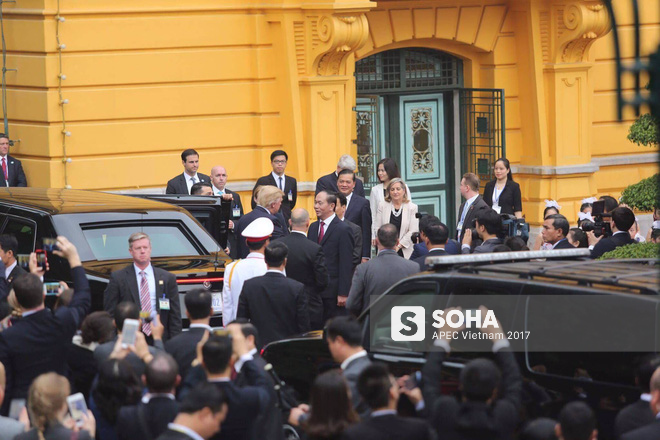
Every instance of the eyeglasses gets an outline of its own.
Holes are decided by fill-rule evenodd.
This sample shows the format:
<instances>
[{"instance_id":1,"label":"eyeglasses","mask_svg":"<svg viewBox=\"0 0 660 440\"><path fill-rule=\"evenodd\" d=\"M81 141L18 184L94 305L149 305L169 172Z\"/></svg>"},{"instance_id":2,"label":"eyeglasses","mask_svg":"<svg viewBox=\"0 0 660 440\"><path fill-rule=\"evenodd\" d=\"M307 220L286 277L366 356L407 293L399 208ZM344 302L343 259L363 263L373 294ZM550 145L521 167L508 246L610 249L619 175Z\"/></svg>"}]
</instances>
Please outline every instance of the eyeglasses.
<instances>
[{"instance_id":1,"label":"eyeglasses","mask_svg":"<svg viewBox=\"0 0 660 440\"><path fill-rule=\"evenodd\" d=\"M285 160L273 160L273 163L278 164L285 164L288 162Z\"/></svg>"}]
</instances>

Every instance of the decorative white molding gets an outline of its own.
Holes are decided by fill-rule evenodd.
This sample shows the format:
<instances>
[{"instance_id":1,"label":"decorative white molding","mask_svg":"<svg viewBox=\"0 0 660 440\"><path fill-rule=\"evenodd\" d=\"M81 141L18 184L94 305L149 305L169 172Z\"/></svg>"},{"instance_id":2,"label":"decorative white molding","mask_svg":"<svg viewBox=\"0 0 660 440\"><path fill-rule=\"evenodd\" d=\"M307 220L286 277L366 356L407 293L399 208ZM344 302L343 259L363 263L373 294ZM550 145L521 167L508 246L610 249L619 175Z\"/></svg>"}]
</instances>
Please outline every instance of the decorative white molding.
<instances>
[{"instance_id":1,"label":"decorative white molding","mask_svg":"<svg viewBox=\"0 0 660 440\"><path fill-rule=\"evenodd\" d=\"M632 165L658 162L659 157L657 153L643 153L645 154L626 155L599 157L593 158L592 163L566 166L537 166L515 165L511 166L512 172L518 174L549 175L565 175L589 173L593 173L599 171L601 167L625 165Z\"/></svg>"}]
</instances>

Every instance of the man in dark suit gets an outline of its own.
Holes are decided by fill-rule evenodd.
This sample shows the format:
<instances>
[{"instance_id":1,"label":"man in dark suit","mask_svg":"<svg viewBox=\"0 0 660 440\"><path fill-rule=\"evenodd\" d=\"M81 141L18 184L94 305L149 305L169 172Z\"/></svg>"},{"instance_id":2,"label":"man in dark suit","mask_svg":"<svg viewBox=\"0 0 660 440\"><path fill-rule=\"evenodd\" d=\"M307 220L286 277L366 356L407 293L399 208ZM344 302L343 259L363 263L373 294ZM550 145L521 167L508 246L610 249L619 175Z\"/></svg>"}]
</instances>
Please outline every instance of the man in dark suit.
<instances>
[{"instance_id":1,"label":"man in dark suit","mask_svg":"<svg viewBox=\"0 0 660 440\"><path fill-rule=\"evenodd\" d=\"M448 238L449 232L448 228L435 216L424 216L420 221L420 237L423 241L428 252L423 255L418 257L414 260L419 266L421 271L429 270L431 268L426 263L426 257L436 257L448 255L445 248Z\"/></svg>"},{"instance_id":2,"label":"man in dark suit","mask_svg":"<svg viewBox=\"0 0 660 440\"><path fill-rule=\"evenodd\" d=\"M574 401L565 405L560 412L559 417L559 422L555 427L555 434L559 440L596 440L598 433L596 429L596 419L592 410L586 403L579 401Z\"/></svg>"},{"instance_id":3,"label":"man in dark suit","mask_svg":"<svg viewBox=\"0 0 660 440\"><path fill-rule=\"evenodd\" d=\"M27 274L17 278L13 287L17 301L23 312L23 317L11 326L0 333L0 362L6 367L7 383L5 391L6 396L3 406L3 415L7 415L11 399L26 399L29 386L36 377L44 373L53 371L61 375L67 375L66 352L76 331L89 310L91 304L90 287L75 246L64 237L57 237L57 245L60 251L53 251L55 255L67 259L70 266L74 287L73 297L69 305L60 307L54 313L44 307L43 283L36 274ZM32 253L31 260L36 264L36 255Z\"/></svg>"},{"instance_id":4,"label":"man in dark suit","mask_svg":"<svg viewBox=\"0 0 660 440\"><path fill-rule=\"evenodd\" d=\"M430 421L438 434L438 439L499 438L512 438L518 423L522 397L522 378L515 358L509 347L510 345L499 321L496 327L488 326L481 329L493 343L493 350L496 364L489 359L481 358L475 359L467 363L461 372L460 379L463 400L458 400L452 395L442 395L441 379L443 362L450 351L450 345L453 329L446 324L437 331L442 337L433 342L437 350L430 352L422 372L424 402L430 413ZM483 317L488 311L483 305L480 309ZM450 312L454 308L445 310L445 314Z\"/></svg>"},{"instance_id":5,"label":"man in dark suit","mask_svg":"<svg viewBox=\"0 0 660 440\"><path fill-rule=\"evenodd\" d=\"M371 229L372 221L370 205L367 199L355 193L356 183L356 177L353 171L347 170L342 170L338 176L337 183L340 193L346 197L347 201L346 209L344 217L361 228L362 243L361 252L362 262L366 262L371 256Z\"/></svg>"},{"instance_id":6,"label":"man in dark suit","mask_svg":"<svg viewBox=\"0 0 660 440\"><path fill-rule=\"evenodd\" d=\"M478 211L476 218L475 229L479 238L482 242L472 250L472 253L493 253L498 245L502 245L503 241L497 235L501 233L502 227L502 223L500 215L492 209ZM471 248L473 244L472 229L467 229L464 234L461 251L462 255L471 253Z\"/></svg>"},{"instance_id":7,"label":"man in dark suit","mask_svg":"<svg viewBox=\"0 0 660 440\"><path fill-rule=\"evenodd\" d=\"M630 237L629 230L635 222L634 212L626 207L618 207L611 211L610 224L612 232L612 237L600 237L596 238L593 231L589 231L587 234L591 251L591 258L594 259L598 258L607 252L609 252L619 247L636 242Z\"/></svg>"},{"instance_id":8,"label":"man in dark suit","mask_svg":"<svg viewBox=\"0 0 660 440\"><path fill-rule=\"evenodd\" d=\"M544 242L554 245L552 249L576 249L568 242L567 235L570 229L569 221L561 214L554 214L546 217L543 224L541 233Z\"/></svg>"},{"instance_id":9,"label":"man in dark suit","mask_svg":"<svg viewBox=\"0 0 660 440\"><path fill-rule=\"evenodd\" d=\"M283 192L276 187L266 186L261 188L257 196L258 203L251 212L240 218L235 231L237 238L238 258L246 258L249 252L245 239L242 234L246 227L258 218L265 217L271 220L274 228L271 237L271 241L289 234L283 218L279 213L283 198Z\"/></svg>"},{"instance_id":10,"label":"man in dark suit","mask_svg":"<svg viewBox=\"0 0 660 440\"><path fill-rule=\"evenodd\" d=\"M653 374L650 383L650 391L651 396L649 405L654 416L654 420L650 423L633 431L629 432L621 437L621 440L655 440L660 438L660 368L657 368Z\"/></svg>"},{"instance_id":11,"label":"man in dark suit","mask_svg":"<svg viewBox=\"0 0 660 440\"><path fill-rule=\"evenodd\" d=\"M228 176L226 169L221 166L216 166L212 168L210 177L213 191L213 195L222 197L231 200L231 209L229 225L229 230L228 243L230 250L230 256L234 259L238 258L237 237L235 231L238 221L244 214L240 196L239 194L226 188Z\"/></svg>"},{"instance_id":12,"label":"man in dark suit","mask_svg":"<svg viewBox=\"0 0 660 440\"><path fill-rule=\"evenodd\" d=\"M228 405L228 415L219 434L213 437L214 440L246 440L255 438L258 428L254 421L260 417L272 407L273 391L263 371L259 370L249 352L245 339L239 327L231 326L231 336L211 336L202 348L202 364L207 376L207 381L220 389L226 397ZM230 379L234 370L239 373L244 374L245 386L239 387Z\"/></svg>"},{"instance_id":13,"label":"man in dark suit","mask_svg":"<svg viewBox=\"0 0 660 440\"><path fill-rule=\"evenodd\" d=\"M17 263L16 257L18 250L18 241L13 235L7 234L2 234L0 237L0 259L4 266L3 271L3 275L6 282L6 288L3 294L0 298L0 301L6 301L9 292L13 286L14 280L20 276L28 272Z\"/></svg>"},{"instance_id":14,"label":"man in dark suit","mask_svg":"<svg viewBox=\"0 0 660 440\"><path fill-rule=\"evenodd\" d=\"M331 192L335 193L339 191L337 180L339 173L343 170L349 170L355 172L357 169L357 165L354 159L349 155L342 155L338 162L336 171L322 177L317 180L315 194L317 194L322 191ZM363 182L359 179L357 179L354 192L358 195L364 198L365 194Z\"/></svg>"},{"instance_id":15,"label":"man in dark suit","mask_svg":"<svg viewBox=\"0 0 660 440\"><path fill-rule=\"evenodd\" d=\"M267 185L274 186L278 188L283 192L284 196L281 206L281 210L287 225L291 214L292 209L295 207L297 199L297 182L295 178L284 174L288 159L287 153L282 150L276 150L271 155L271 164L273 171L269 174L258 179L252 193L252 210L257 205L254 201L254 192L257 187Z\"/></svg>"},{"instance_id":16,"label":"man in dark suit","mask_svg":"<svg viewBox=\"0 0 660 440\"><path fill-rule=\"evenodd\" d=\"M147 366L142 378L144 382L148 392L137 405L125 406L120 408L116 422L117 436L119 440L148 439L154 439L167 430L167 425L175 419L179 409L175 397L175 390L181 379L176 361L169 355L162 353L155 356Z\"/></svg>"},{"instance_id":17,"label":"man in dark suit","mask_svg":"<svg viewBox=\"0 0 660 440\"><path fill-rule=\"evenodd\" d=\"M228 407L226 397L218 387L209 386L205 383L192 389L180 404L179 412L173 422L169 424L167 430L156 440L196 440L200 437L207 440L221 430L221 425L227 417Z\"/></svg>"},{"instance_id":18,"label":"man in dark suit","mask_svg":"<svg viewBox=\"0 0 660 440\"><path fill-rule=\"evenodd\" d=\"M461 243L466 230L472 227L473 222L479 212L483 210L487 210L491 209L481 197L479 194L479 177L472 173L467 173L463 175L460 184L460 192L465 200L461 205L459 209L459 215L457 225L457 240Z\"/></svg>"},{"instance_id":19,"label":"man in dark suit","mask_svg":"<svg viewBox=\"0 0 660 440\"><path fill-rule=\"evenodd\" d=\"M304 208L297 208L292 211L290 223L291 227L291 234L278 240L287 246L289 250L286 266L286 273L288 277L304 284L310 320L310 325L312 330L323 328L323 303L321 299L321 294L328 284L328 274L323 251L320 245L307 239L307 233L310 223L309 213Z\"/></svg>"},{"instance_id":20,"label":"man in dark suit","mask_svg":"<svg viewBox=\"0 0 660 440\"><path fill-rule=\"evenodd\" d=\"M190 322L189 330L181 333L168 341L165 345L165 349L177 362L181 377L186 376L196 355L196 345L203 337L206 331L212 331L210 325L210 318L213 314L212 301L212 295L208 290L199 288L187 292L184 298L184 302L187 316Z\"/></svg>"},{"instance_id":21,"label":"man in dark suit","mask_svg":"<svg viewBox=\"0 0 660 440\"><path fill-rule=\"evenodd\" d=\"M360 373L372 363L362 345L362 329L360 324L351 316L339 316L328 321L324 330L324 338L328 344L328 348L335 362L339 363L350 389L353 406L361 417L368 415L370 409L362 399L357 388L357 384Z\"/></svg>"},{"instance_id":22,"label":"man in dark suit","mask_svg":"<svg viewBox=\"0 0 660 440\"><path fill-rule=\"evenodd\" d=\"M198 172L199 164L199 154L193 149L187 149L181 153L181 157L184 168L184 172L168 181L166 190L166 194L175 194L190 195L192 186L196 183L210 183L210 177Z\"/></svg>"},{"instance_id":23,"label":"man in dark suit","mask_svg":"<svg viewBox=\"0 0 660 440\"><path fill-rule=\"evenodd\" d=\"M9 155L9 140L8 136L4 134L0 134L0 164L2 172L0 174L0 186L7 187L27 187L27 180L22 167L21 161Z\"/></svg>"},{"instance_id":24,"label":"man in dark suit","mask_svg":"<svg viewBox=\"0 0 660 440\"><path fill-rule=\"evenodd\" d=\"M179 334L182 329L179 294L175 275L151 265L151 244L149 236L142 232L136 232L129 237L129 252L133 259L133 264L112 273L107 287L104 294L104 308L112 317L118 303L125 301L131 301L139 305L143 312L148 312L152 315L158 314L161 322L165 328L164 340L168 340ZM151 334L151 324L144 322L141 330L148 338Z\"/></svg>"},{"instance_id":25,"label":"man in dark suit","mask_svg":"<svg viewBox=\"0 0 660 440\"><path fill-rule=\"evenodd\" d=\"M396 379L390 374L386 364L376 363L366 367L358 377L357 388L361 397L371 410L370 416L359 423L347 428L342 438L346 440L380 440L386 438L392 440L431 440L436 438L430 426L426 421L422 419L401 417L397 415L397 406L400 394Z\"/></svg>"},{"instance_id":26,"label":"man in dark suit","mask_svg":"<svg viewBox=\"0 0 660 440\"><path fill-rule=\"evenodd\" d=\"M640 398L635 402L628 405L619 411L615 420L615 432L616 438L620 438L624 434L649 424L654 421L654 415L650 406L651 394L650 385L652 376L654 372L660 365L660 356L654 354L650 354L643 357L637 365L635 381L641 392Z\"/></svg>"},{"instance_id":27,"label":"man in dark suit","mask_svg":"<svg viewBox=\"0 0 660 440\"><path fill-rule=\"evenodd\" d=\"M257 428L256 439L284 440L283 420L288 419L290 408L286 408L286 402L279 402L277 395L273 392L271 396L272 399L271 406L262 414L261 419L255 421ZM258 331L254 325L241 318L234 321L227 328L233 331L235 326L239 328L245 338L248 349L248 354L252 355L254 364L259 371L267 372L267 363L258 353L256 342L259 337ZM249 385L248 380L245 373L237 372L234 382L236 386L241 387ZM266 377L270 384L270 389L274 391L277 387L272 375L266 373ZM278 403L282 403L282 406L278 407Z\"/></svg>"},{"instance_id":28,"label":"man in dark suit","mask_svg":"<svg viewBox=\"0 0 660 440\"><path fill-rule=\"evenodd\" d=\"M356 224L346 219L345 216L347 201L346 197L341 192L337 192L335 195L337 199L337 203L335 209L336 216L347 225L349 226L352 232L354 240L353 259L353 270L362 262L362 256L363 252L362 247L363 230Z\"/></svg>"},{"instance_id":29,"label":"man in dark suit","mask_svg":"<svg viewBox=\"0 0 660 440\"><path fill-rule=\"evenodd\" d=\"M407 260L399 256L395 249L398 243L398 232L395 226L391 224L385 224L378 229L376 240L379 255L369 261L358 266L352 279L351 289L346 305L347 309L357 317L370 305L370 297L380 295L397 282L406 277L419 272L419 265L415 262Z\"/></svg>"},{"instance_id":30,"label":"man in dark suit","mask_svg":"<svg viewBox=\"0 0 660 440\"><path fill-rule=\"evenodd\" d=\"M265 248L265 259L268 269L265 275L247 280L244 284L239 299L237 318L247 318L256 327L260 335L259 346L264 346L271 342L284 339L293 335L310 331L309 314L307 308L307 300L303 284L284 275L288 251L287 246L280 241L274 241Z\"/></svg>"},{"instance_id":31,"label":"man in dark suit","mask_svg":"<svg viewBox=\"0 0 660 440\"><path fill-rule=\"evenodd\" d=\"M353 270L353 253L355 241L350 227L338 219L334 211L337 204L337 196L323 191L316 195L314 207L318 220L310 225L308 239L320 244L325 255L329 278L328 286L321 294L323 302L323 321L340 314L344 308L350 290L350 286Z\"/></svg>"}]
</instances>

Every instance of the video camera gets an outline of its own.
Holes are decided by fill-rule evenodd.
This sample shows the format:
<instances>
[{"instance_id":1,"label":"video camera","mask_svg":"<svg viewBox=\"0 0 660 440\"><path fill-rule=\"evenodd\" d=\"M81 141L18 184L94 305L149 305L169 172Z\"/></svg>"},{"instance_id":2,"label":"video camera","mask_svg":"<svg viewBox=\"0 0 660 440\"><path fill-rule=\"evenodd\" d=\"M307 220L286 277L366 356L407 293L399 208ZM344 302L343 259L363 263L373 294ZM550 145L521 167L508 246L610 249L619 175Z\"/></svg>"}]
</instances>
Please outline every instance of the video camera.
<instances>
[{"instance_id":1,"label":"video camera","mask_svg":"<svg viewBox=\"0 0 660 440\"><path fill-rule=\"evenodd\" d=\"M612 236L611 226L609 222L604 220L604 218L610 218L611 214L604 212L605 202L604 200L600 200L593 203L592 214L594 221L593 223L589 222L583 223L581 227L584 232L593 231L595 236L598 237L602 236L607 237Z\"/></svg>"},{"instance_id":2,"label":"video camera","mask_svg":"<svg viewBox=\"0 0 660 440\"><path fill-rule=\"evenodd\" d=\"M417 244L422 242L421 241L420 232L413 232L411 235L411 240L413 244ZM415 216L418 220L425 216L430 215L426 212L418 212L414 214L416 215Z\"/></svg>"},{"instance_id":3,"label":"video camera","mask_svg":"<svg viewBox=\"0 0 660 440\"><path fill-rule=\"evenodd\" d=\"M510 214L500 214L502 223L502 227L500 231L497 235L501 240L510 237L519 237L526 242L529 240L529 225L524 218L518 218ZM473 240L475 240L478 236L476 229L476 223L477 219L475 217L472 221L469 227L472 231Z\"/></svg>"}]
</instances>

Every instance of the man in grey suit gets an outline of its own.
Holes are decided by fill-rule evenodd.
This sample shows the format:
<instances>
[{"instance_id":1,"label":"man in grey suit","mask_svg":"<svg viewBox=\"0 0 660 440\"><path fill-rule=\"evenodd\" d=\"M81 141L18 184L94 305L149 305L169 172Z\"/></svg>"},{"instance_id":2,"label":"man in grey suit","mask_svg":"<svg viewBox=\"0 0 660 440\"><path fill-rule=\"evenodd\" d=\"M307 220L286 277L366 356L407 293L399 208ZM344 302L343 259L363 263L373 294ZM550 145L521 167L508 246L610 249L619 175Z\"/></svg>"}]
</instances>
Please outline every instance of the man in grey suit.
<instances>
[{"instance_id":1,"label":"man in grey suit","mask_svg":"<svg viewBox=\"0 0 660 440\"><path fill-rule=\"evenodd\" d=\"M360 373L372 363L366 351L362 346L362 332L361 325L353 317L347 316L334 317L328 321L324 330L324 337L328 345L329 350L334 360L339 363L350 389L353 405L359 415L363 418L369 414L369 408L362 399L357 388L357 384Z\"/></svg>"},{"instance_id":2,"label":"man in grey suit","mask_svg":"<svg viewBox=\"0 0 660 440\"><path fill-rule=\"evenodd\" d=\"M500 215L492 209L488 209L477 213L475 229L479 237L483 242L474 248L473 253L489 253L494 252L496 247L504 243L498 236L502 229L502 223ZM473 239L471 229L467 229L462 240L462 254L469 254L472 244Z\"/></svg>"},{"instance_id":3,"label":"man in grey suit","mask_svg":"<svg viewBox=\"0 0 660 440\"><path fill-rule=\"evenodd\" d=\"M24 432L28 428L23 423L8 417L0 416L0 440L11 440L16 436ZM5 395L6 375L4 365L0 362L0 405L2 404Z\"/></svg>"},{"instance_id":4,"label":"man in grey suit","mask_svg":"<svg viewBox=\"0 0 660 440\"><path fill-rule=\"evenodd\" d=\"M380 295L395 283L408 276L419 272L420 268L417 263L406 259L399 256L395 249L398 243L398 233L396 227L391 224L385 224L378 229L376 240L378 251L377 257L358 266L353 277L351 287L347 301L347 309L356 316L363 312L369 305L371 295Z\"/></svg>"}]
</instances>

